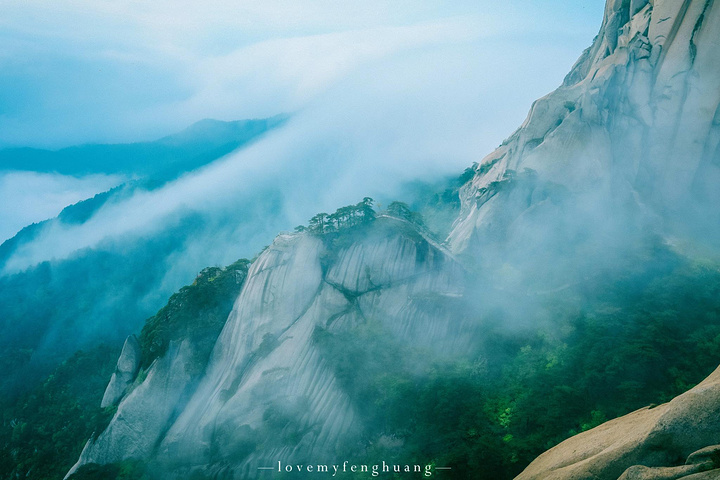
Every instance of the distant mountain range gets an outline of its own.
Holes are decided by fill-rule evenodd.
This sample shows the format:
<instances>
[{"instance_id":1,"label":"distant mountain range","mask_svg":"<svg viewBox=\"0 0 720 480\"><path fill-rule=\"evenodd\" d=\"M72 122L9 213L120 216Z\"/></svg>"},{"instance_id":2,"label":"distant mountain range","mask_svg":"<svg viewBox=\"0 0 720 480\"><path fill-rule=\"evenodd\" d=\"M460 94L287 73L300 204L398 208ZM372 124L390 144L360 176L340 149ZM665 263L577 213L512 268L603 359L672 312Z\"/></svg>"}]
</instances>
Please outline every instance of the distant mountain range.
<instances>
[{"instance_id":1,"label":"distant mountain range","mask_svg":"<svg viewBox=\"0 0 720 480\"><path fill-rule=\"evenodd\" d=\"M179 133L167 136L155 141L123 144L90 144L65 148L58 150L47 150L31 148L10 148L0 150L0 170L16 170L42 172L53 172L67 175L108 174L123 174L136 177L148 177L156 181L169 180L182 173L196 169L236 149L281 124L288 118L282 115L266 119L234 121L228 122L208 119L197 122Z\"/></svg>"}]
</instances>

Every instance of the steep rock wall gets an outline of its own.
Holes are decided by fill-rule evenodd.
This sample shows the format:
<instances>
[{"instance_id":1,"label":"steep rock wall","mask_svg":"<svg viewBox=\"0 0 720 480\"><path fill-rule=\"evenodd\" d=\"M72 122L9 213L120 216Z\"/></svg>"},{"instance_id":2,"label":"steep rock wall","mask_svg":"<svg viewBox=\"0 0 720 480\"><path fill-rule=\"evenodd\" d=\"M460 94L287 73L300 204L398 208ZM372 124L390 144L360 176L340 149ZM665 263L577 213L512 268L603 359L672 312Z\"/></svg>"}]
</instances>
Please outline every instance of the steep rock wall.
<instances>
[{"instance_id":1,"label":"steep rock wall","mask_svg":"<svg viewBox=\"0 0 720 480\"><path fill-rule=\"evenodd\" d=\"M704 206L716 204L720 199L716 186L720 176L720 40L717 35L720 24L720 8L714 0L653 1L608 0L601 29L592 46L584 52L560 88L535 102L524 124L496 150L477 164L475 177L461 189L462 212L449 238L452 250L457 253L475 248L479 240L491 233L497 235L497 216L503 216L507 225L544 199L532 198L523 205L508 205L496 198L497 182L502 182L510 171L521 172L531 168L543 183L559 184L576 196L596 191L611 208L637 210L646 219L653 216L664 219L686 216L688 202L700 201Z\"/></svg>"},{"instance_id":2,"label":"steep rock wall","mask_svg":"<svg viewBox=\"0 0 720 480\"><path fill-rule=\"evenodd\" d=\"M192 356L192 345L176 345L150 368L147 377L125 396L108 428L87 445L75 469L86 463L109 463L129 458L141 458L154 462L169 475L181 478L195 470L249 479L258 474L258 467L308 458L332 460L334 454L345 451L357 442L364 424L352 400L343 389L312 338L317 326L337 333L371 319L379 322L400 342L413 342L440 357L459 353L472 347L470 336L456 334L473 330L473 324L449 309L437 310L438 297L456 302L463 294L463 270L449 253L426 238L409 223L399 219L381 218L346 245L328 245L320 238L310 235L281 235L253 264L246 282L201 378L190 378L186 364Z\"/></svg>"}]
</instances>

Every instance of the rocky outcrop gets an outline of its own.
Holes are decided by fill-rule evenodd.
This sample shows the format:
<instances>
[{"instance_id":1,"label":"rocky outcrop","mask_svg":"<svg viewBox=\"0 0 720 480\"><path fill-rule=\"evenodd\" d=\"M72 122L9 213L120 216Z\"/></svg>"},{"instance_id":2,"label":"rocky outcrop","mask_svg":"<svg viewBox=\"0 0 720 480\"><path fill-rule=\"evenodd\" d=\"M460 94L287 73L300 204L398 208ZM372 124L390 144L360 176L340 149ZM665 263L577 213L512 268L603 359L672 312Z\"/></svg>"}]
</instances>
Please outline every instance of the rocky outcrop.
<instances>
[{"instance_id":1,"label":"rocky outcrop","mask_svg":"<svg viewBox=\"0 0 720 480\"><path fill-rule=\"evenodd\" d=\"M129 458L152 460L172 477L184 478L194 470L246 478L258 475L258 466L308 459L327 460L357 439L364 424L354 402L342 387L313 338L317 327L338 333L371 320L399 341L420 346L438 358L470 350L472 325L451 308L439 311L435 300L444 298L456 302L463 294L463 270L453 257L404 220L384 217L341 246L309 234L282 235L254 262L239 298L217 342L204 374L196 379L187 373L188 358L193 354L191 345L179 344L151 366L147 375L120 403L117 413L106 430L86 446L76 467L88 463L109 463Z\"/></svg>"},{"instance_id":2,"label":"rocky outcrop","mask_svg":"<svg viewBox=\"0 0 720 480\"><path fill-rule=\"evenodd\" d=\"M128 388L134 381L140 366L141 352L140 346L136 335L131 335L126 340L117 363L116 369L112 376L104 394L101 404L102 409L116 404L126 392Z\"/></svg>"},{"instance_id":3,"label":"rocky outcrop","mask_svg":"<svg viewBox=\"0 0 720 480\"><path fill-rule=\"evenodd\" d=\"M134 385L132 389L122 400L108 427L94 439L89 440L83 450L78 461L67 474L66 478L76 471L81 465L88 463L104 464L128 458L148 458L148 454L154 451L155 446L163 437L169 425L177 415L186 401L192 385L192 348L187 341L180 344L172 343L163 357L154 361L148 369L146 378Z\"/></svg>"},{"instance_id":4,"label":"rocky outcrop","mask_svg":"<svg viewBox=\"0 0 720 480\"><path fill-rule=\"evenodd\" d=\"M720 367L713 374L694 388L666 404L642 409L606 423L569 439L539 456L516 480L565 480L578 479L665 480L682 479L720 478L720 414Z\"/></svg>"}]
</instances>

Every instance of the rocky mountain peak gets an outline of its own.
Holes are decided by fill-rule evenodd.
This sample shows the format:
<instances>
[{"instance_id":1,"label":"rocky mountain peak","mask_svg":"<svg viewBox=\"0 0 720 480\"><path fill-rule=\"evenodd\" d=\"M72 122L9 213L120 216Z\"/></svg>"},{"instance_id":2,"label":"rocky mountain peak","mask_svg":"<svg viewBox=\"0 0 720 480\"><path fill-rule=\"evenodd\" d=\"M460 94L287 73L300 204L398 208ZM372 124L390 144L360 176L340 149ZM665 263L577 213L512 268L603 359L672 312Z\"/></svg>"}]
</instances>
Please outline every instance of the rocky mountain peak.
<instances>
[{"instance_id":1,"label":"rocky mountain peak","mask_svg":"<svg viewBox=\"0 0 720 480\"><path fill-rule=\"evenodd\" d=\"M586 50L558 89L535 102L522 126L497 149L477 164L474 177L462 191L462 212L449 239L454 251L463 251L473 243L472 237L496 222L493 197L508 171L519 172L530 169L546 181L561 185L575 193L605 190L605 196L623 197L646 215L683 216L697 201L706 204L719 201L716 185L720 178L720 54L716 32L720 26L720 10L712 0L655 1L639 0L608 0L601 29L592 46ZM531 202L510 215L518 216L535 202Z\"/></svg>"}]
</instances>

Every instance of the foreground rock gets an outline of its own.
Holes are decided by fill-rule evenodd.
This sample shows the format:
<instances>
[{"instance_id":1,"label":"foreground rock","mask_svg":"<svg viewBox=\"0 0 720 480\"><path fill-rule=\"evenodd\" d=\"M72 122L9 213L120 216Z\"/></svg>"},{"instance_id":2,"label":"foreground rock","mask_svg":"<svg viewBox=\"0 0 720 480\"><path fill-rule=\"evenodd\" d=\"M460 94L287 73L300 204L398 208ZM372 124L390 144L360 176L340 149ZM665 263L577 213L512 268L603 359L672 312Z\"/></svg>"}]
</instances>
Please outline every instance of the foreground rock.
<instances>
[{"instance_id":1,"label":"foreground rock","mask_svg":"<svg viewBox=\"0 0 720 480\"><path fill-rule=\"evenodd\" d=\"M665 404L653 408L648 407L611 421L569 439L538 457L516 480L577 480L581 479L614 480L658 480L720 478L720 371L719 367L713 374L693 389Z\"/></svg>"}]
</instances>

